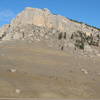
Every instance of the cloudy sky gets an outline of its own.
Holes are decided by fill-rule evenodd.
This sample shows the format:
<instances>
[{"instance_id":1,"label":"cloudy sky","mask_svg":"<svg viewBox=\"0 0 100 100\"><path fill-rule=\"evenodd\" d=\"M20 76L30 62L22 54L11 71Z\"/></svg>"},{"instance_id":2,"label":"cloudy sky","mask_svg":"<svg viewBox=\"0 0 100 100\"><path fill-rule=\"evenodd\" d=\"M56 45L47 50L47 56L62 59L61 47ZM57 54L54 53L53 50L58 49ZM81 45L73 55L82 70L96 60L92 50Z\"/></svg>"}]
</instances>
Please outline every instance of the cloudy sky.
<instances>
[{"instance_id":1,"label":"cloudy sky","mask_svg":"<svg viewBox=\"0 0 100 100\"><path fill-rule=\"evenodd\" d=\"M71 19L77 20L100 28L100 0L0 0L0 26L4 25L2 24L6 24L10 23L11 19L15 18L16 15L20 12L26 7L41 8L46 8L50 9L53 13L62 15Z\"/></svg>"}]
</instances>

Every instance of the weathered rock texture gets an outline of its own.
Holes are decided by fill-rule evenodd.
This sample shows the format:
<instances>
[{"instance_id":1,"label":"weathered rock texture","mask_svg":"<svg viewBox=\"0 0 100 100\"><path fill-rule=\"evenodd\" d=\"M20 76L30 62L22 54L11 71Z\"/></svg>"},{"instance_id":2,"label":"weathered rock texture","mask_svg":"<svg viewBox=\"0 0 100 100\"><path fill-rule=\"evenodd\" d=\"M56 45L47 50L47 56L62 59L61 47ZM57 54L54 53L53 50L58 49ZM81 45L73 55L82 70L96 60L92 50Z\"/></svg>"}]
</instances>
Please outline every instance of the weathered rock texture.
<instances>
[{"instance_id":1,"label":"weathered rock texture","mask_svg":"<svg viewBox=\"0 0 100 100\"><path fill-rule=\"evenodd\" d=\"M24 40L25 39L31 41L39 41L43 40L47 41L48 45L58 48L62 50L66 50L66 48L71 48L75 49L77 48L91 52L94 51L95 47L98 47L99 49L100 33L100 29L95 28L90 26L83 23L80 23L69 19L62 16L53 14L47 9L43 9L31 8L29 7L27 8L19 14L18 15L14 20L12 20L11 24L3 26L4 27L0 28L0 37L1 41L7 40L11 40L11 39L15 40L16 39L20 39Z\"/></svg>"}]
</instances>

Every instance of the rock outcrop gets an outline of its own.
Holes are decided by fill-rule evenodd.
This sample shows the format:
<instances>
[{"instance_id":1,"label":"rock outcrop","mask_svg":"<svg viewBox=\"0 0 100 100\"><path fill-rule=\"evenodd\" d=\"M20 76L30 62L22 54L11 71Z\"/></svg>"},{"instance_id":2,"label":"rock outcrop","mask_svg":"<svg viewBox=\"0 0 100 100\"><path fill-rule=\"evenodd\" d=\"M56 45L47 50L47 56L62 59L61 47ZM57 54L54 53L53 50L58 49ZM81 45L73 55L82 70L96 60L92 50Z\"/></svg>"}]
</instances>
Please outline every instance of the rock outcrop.
<instances>
[{"instance_id":1,"label":"rock outcrop","mask_svg":"<svg viewBox=\"0 0 100 100\"><path fill-rule=\"evenodd\" d=\"M99 47L100 35L100 29L95 28L90 26L83 23L80 23L69 19L62 16L53 14L47 9L43 9L31 8L29 7L27 8L19 14L18 15L15 19L10 22L12 23L8 25L4 25L4 26L0 28L0 40L2 41L9 40L13 39L13 40L17 39L21 39L23 40L25 39L31 41L39 41L44 40L48 41L48 44L52 46L54 46L57 48L61 48L59 49L64 50L67 48L71 48L75 49L77 47L80 49L84 50L86 48L93 49L96 47L94 46ZM88 49L85 50L88 51Z\"/></svg>"}]
</instances>

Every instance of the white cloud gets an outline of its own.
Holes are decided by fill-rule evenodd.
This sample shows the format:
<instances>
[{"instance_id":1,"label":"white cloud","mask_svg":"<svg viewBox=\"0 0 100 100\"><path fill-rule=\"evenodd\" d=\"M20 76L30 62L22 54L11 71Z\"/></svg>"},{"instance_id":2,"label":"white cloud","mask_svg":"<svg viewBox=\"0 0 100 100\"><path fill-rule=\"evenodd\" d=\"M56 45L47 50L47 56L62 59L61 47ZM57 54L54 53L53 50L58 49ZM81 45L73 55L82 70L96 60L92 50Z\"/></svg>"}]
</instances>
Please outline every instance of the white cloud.
<instances>
[{"instance_id":1,"label":"white cloud","mask_svg":"<svg viewBox=\"0 0 100 100\"><path fill-rule=\"evenodd\" d=\"M7 9L5 10L0 11L0 21L1 23L6 22L8 23L11 19L15 17L15 15L13 11Z\"/></svg>"}]
</instances>

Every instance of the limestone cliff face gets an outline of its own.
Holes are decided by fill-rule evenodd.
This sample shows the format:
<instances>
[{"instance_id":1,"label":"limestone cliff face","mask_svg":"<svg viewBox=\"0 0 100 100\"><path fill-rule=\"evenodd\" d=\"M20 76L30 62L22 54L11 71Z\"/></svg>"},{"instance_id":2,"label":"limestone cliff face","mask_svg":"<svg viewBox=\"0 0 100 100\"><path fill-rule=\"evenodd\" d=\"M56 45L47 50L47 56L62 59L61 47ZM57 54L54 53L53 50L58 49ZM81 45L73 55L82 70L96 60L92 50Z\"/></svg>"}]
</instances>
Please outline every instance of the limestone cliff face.
<instances>
[{"instance_id":1,"label":"limestone cliff face","mask_svg":"<svg viewBox=\"0 0 100 100\"><path fill-rule=\"evenodd\" d=\"M75 22L69 19L62 16L53 14L47 9L42 9L34 8L26 7L28 8L24 8L26 9L24 10L19 14L17 16L14 20L12 20L10 25L11 25L12 28L14 28L18 26L33 25L39 26L40 27L53 28L62 32L68 32L66 33L70 35L74 32L78 30L81 31L83 31L88 35L100 32L100 31L99 31L96 29L92 27L88 26L83 23L81 23ZM5 29L6 31L6 28L1 28L3 29L0 29L2 32L0 32L0 34L2 34ZM8 26L3 26L6 27Z\"/></svg>"},{"instance_id":2,"label":"limestone cliff face","mask_svg":"<svg viewBox=\"0 0 100 100\"><path fill-rule=\"evenodd\" d=\"M91 48L91 45L95 46L99 44L100 38L100 29L95 28L90 26L83 23L81 23L71 20L60 15L56 15L51 13L48 9L44 9L32 8L29 7L24 9L21 13L17 15L15 19L10 22L12 23L8 25L4 25L4 26L0 28L0 40L5 41L3 40L20 39L27 39L32 41L36 40L39 41L44 40L48 41L49 45L51 45L61 49L64 49L69 47L74 48L75 46L75 45L79 47L86 45L85 47L87 48L87 47ZM74 36L72 39L71 41L71 38L73 36ZM78 43L75 42L79 41L78 42ZM87 45L88 43L88 47Z\"/></svg>"},{"instance_id":3,"label":"limestone cliff face","mask_svg":"<svg viewBox=\"0 0 100 100\"><path fill-rule=\"evenodd\" d=\"M90 35L92 33L97 32L99 31L95 29L84 24L79 24L81 23L74 22L62 16L53 14L47 9L43 9L31 8L29 7L27 8L19 14L16 18L17 19L15 19L10 23L15 26L20 25L26 25L28 24L33 25L40 26L44 27L57 29L57 30L69 33L69 34L77 30L78 30L86 32L87 35Z\"/></svg>"},{"instance_id":4,"label":"limestone cliff face","mask_svg":"<svg viewBox=\"0 0 100 100\"><path fill-rule=\"evenodd\" d=\"M23 13L21 13L17 16L15 20L13 20L11 24L16 25L24 25L29 24L39 26L50 28L54 28L61 31L65 31L66 29L66 23L69 23L70 26L70 20L64 17L59 15L55 15L51 13L48 9L43 9L31 8L27 8L23 11L21 12Z\"/></svg>"}]
</instances>

